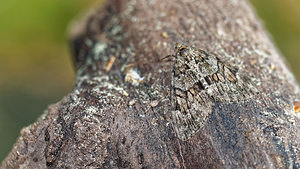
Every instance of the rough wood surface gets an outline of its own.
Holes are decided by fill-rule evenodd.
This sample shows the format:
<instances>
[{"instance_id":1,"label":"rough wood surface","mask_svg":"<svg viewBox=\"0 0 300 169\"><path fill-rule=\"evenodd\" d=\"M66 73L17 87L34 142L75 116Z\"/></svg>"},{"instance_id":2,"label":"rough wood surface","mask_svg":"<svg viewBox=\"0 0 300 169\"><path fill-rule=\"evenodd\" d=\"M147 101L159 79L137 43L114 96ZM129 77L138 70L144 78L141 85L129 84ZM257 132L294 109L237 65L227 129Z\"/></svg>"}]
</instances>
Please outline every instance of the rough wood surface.
<instances>
[{"instance_id":1,"label":"rough wood surface","mask_svg":"<svg viewBox=\"0 0 300 169\"><path fill-rule=\"evenodd\" d=\"M77 75L73 90L59 102L53 105L33 124L23 129L20 136L9 155L1 164L1 168L300 168L300 120L294 110L294 101L299 95L299 90L296 82L253 11L245 0L222 0L214 1L198 0L150 1L138 0L110 0L102 9L93 13L74 27L71 38ZM170 107L170 92L172 63L159 61L165 56L173 54L176 41L215 53L222 59L244 71L249 77L254 78L259 94L245 101L234 103L215 102L206 122L197 134L185 141L179 140L173 128Z\"/></svg>"}]
</instances>

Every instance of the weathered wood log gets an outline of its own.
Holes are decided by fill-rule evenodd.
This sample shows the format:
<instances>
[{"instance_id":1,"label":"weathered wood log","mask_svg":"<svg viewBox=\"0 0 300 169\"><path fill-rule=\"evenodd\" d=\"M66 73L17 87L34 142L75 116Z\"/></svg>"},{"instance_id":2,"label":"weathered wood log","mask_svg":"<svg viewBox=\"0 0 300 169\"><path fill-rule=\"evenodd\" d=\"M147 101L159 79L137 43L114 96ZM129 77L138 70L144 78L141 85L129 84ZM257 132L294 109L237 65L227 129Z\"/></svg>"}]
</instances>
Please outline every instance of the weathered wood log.
<instances>
[{"instance_id":1,"label":"weathered wood log","mask_svg":"<svg viewBox=\"0 0 300 169\"><path fill-rule=\"evenodd\" d=\"M33 124L23 129L17 142L8 156L1 164L1 168L300 168L300 121L294 110L294 101L299 95L299 89L296 82L253 11L245 0L237 1L233 0L205 1L181 0L171 1L115 0L109 2L100 10L92 14L75 26L72 32L71 40L77 74L73 90L59 102L53 105ZM202 127L190 138L186 140L178 138L172 118L171 88L173 62L160 61L163 57L174 54L174 48L177 41L213 53L225 62L243 72L249 79L253 79L257 92L245 100L234 102L215 101Z\"/></svg>"}]
</instances>

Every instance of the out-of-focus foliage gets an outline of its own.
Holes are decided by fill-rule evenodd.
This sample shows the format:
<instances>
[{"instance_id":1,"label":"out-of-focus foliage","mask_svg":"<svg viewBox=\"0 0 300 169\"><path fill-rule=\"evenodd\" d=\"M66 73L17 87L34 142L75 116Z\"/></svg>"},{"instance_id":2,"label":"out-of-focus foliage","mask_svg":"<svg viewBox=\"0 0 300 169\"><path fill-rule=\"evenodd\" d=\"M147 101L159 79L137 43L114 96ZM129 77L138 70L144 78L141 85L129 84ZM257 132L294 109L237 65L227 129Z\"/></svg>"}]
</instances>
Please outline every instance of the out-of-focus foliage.
<instances>
[{"instance_id":1,"label":"out-of-focus foliage","mask_svg":"<svg viewBox=\"0 0 300 169\"><path fill-rule=\"evenodd\" d=\"M300 61L300 1L298 0L250 0L255 8L258 14L263 21L265 26L272 36L276 44L282 53L286 58L287 61L295 75L299 83L300 80L300 65L299 67Z\"/></svg>"},{"instance_id":2,"label":"out-of-focus foliage","mask_svg":"<svg viewBox=\"0 0 300 169\"><path fill-rule=\"evenodd\" d=\"M57 102L67 93L71 90L74 77L74 71L71 63L66 34L68 25L74 17L90 7L98 6L102 1L92 0L29 0L25 1L21 0L4 0L0 2L0 139L0 163L10 150L18 135L21 128L28 125L36 120L47 107L47 105Z\"/></svg>"},{"instance_id":3,"label":"out-of-focus foliage","mask_svg":"<svg viewBox=\"0 0 300 169\"><path fill-rule=\"evenodd\" d=\"M19 0L4 0L0 2L0 138L0 160L1 162L10 150L18 135L21 128L35 121L42 112L46 109L48 104L55 103L71 90L74 76L74 72L71 64L70 55L68 48L66 33L70 20L87 8L91 6L96 6L102 2L95 0L29 0L25 1ZM300 79L300 67L296 65L300 62L300 0L250 0L254 5L277 44L291 65L296 76Z\"/></svg>"}]
</instances>

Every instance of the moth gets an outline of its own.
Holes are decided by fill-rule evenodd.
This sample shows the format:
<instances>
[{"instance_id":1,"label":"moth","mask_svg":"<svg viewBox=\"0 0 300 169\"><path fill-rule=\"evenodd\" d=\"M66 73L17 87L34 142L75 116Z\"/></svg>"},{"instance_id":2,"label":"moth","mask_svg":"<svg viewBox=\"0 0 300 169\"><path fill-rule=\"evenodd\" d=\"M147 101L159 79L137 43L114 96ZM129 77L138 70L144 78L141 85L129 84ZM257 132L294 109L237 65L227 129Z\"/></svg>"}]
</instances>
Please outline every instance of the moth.
<instances>
[{"instance_id":1,"label":"moth","mask_svg":"<svg viewBox=\"0 0 300 169\"><path fill-rule=\"evenodd\" d=\"M257 92L254 86L248 77L241 72L243 71L231 67L227 64L223 62L215 55L204 50L198 49L181 44L177 44L175 49L176 49L175 55L173 55L173 61L171 95L171 109L173 126L178 137L182 140L187 140L197 133L204 124L211 113L213 104L217 102L229 103L234 102L240 102L248 99Z\"/></svg>"}]
</instances>

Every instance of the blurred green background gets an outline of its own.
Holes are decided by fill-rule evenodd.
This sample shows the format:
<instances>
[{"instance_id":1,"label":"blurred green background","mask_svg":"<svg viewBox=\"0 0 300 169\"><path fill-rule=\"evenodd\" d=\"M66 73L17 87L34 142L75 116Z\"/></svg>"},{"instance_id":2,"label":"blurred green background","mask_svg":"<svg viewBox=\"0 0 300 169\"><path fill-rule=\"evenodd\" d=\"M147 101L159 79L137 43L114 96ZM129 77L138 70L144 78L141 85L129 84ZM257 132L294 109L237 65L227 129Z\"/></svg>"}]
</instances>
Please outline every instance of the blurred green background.
<instances>
[{"instance_id":1,"label":"blurred green background","mask_svg":"<svg viewBox=\"0 0 300 169\"><path fill-rule=\"evenodd\" d=\"M18 136L21 128L34 122L49 105L58 101L71 90L74 77L74 72L70 57L69 47L67 41L67 33L68 25L73 18L91 7L99 5L102 1L90 0L30 0L26 1L20 0L6 0L0 1L0 163L7 155Z\"/></svg>"},{"instance_id":2,"label":"blurred green background","mask_svg":"<svg viewBox=\"0 0 300 169\"><path fill-rule=\"evenodd\" d=\"M66 36L67 26L74 17L90 7L98 5L102 2L100 0L42 0L44 1L32 0L24 1L18 0L0 1L0 163L10 150L17 138L21 128L34 122L49 105L58 101L71 90L74 76L74 72L71 63L69 50ZM282 52L285 55L298 79L300 79L300 67L296 65L300 62L300 0L251 0L257 11Z\"/></svg>"}]
</instances>

